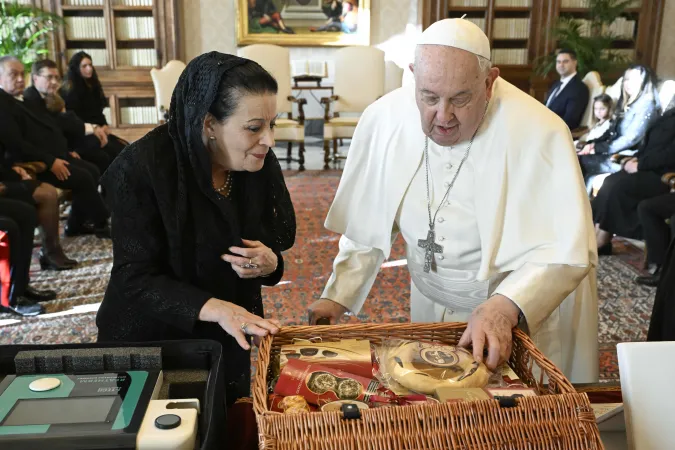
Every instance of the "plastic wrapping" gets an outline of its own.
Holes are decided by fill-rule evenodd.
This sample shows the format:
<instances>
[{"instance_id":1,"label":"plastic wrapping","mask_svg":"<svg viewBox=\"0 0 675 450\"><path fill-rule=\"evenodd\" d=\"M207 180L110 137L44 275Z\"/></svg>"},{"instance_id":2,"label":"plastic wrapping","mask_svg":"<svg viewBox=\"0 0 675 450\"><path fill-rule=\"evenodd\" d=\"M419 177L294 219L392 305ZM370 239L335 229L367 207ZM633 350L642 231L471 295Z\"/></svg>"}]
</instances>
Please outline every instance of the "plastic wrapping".
<instances>
[{"instance_id":1,"label":"plastic wrapping","mask_svg":"<svg viewBox=\"0 0 675 450\"><path fill-rule=\"evenodd\" d=\"M376 351L377 365L377 377L383 385L398 395L403 395L407 392L415 392L430 395L434 395L437 388L445 386L460 388L482 388L487 386L491 373L483 363L476 362L469 351L461 347L445 345L430 342L395 339L385 341Z\"/></svg>"}]
</instances>

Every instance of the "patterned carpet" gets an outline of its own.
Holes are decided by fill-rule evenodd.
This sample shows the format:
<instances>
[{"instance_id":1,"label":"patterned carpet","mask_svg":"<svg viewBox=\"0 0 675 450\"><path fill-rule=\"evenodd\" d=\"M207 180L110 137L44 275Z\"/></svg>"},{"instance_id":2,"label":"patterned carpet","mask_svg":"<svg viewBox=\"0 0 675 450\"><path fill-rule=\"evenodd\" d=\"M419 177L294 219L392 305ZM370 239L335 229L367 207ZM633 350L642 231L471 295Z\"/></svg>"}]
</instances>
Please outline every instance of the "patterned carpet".
<instances>
[{"instance_id":1,"label":"patterned carpet","mask_svg":"<svg viewBox=\"0 0 675 450\"><path fill-rule=\"evenodd\" d=\"M95 311L104 293L112 263L111 242L90 237L64 239L67 253L82 262L76 270L64 272L40 271L36 258L32 267L32 283L35 287L56 289L60 295L57 300L46 303L47 315L24 319L0 313L0 344L60 343L92 342L96 340ZM323 222L339 180L340 171L286 172L287 181L296 209L298 228L296 244L285 256L286 272L281 284L271 288L264 288L266 315L279 318L286 324L302 324L306 319L306 307L319 297L331 272L332 261L337 250L338 236L324 229ZM637 286L632 280L639 272L641 251L626 241L616 240L615 255L601 258L598 273L598 289L600 297L600 309L601 379L614 381L618 376L615 347L617 342L644 340L654 298L654 289ZM348 321L385 322L407 322L409 318L409 279L403 262L404 252L402 240L398 239L390 259L378 276L366 306L358 317L351 317Z\"/></svg>"}]
</instances>

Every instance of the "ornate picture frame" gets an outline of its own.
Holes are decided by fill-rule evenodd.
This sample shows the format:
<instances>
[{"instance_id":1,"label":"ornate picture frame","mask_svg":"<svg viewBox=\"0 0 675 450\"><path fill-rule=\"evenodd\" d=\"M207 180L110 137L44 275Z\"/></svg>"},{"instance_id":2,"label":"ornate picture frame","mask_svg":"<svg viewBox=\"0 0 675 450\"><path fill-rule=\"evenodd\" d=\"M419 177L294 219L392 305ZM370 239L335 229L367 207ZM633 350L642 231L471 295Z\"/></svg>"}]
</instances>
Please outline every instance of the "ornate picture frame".
<instances>
[{"instance_id":1,"label":"ornate picture frame","mask_svg":"<svg viewBox=\"0 0 675 450\"><path fill-rule=\"evenodd\" d=\"M262 43L286 46L335 46L370 45L370 0L237 0L237 45L258 44Z\"/></svg>"}]
</instances>

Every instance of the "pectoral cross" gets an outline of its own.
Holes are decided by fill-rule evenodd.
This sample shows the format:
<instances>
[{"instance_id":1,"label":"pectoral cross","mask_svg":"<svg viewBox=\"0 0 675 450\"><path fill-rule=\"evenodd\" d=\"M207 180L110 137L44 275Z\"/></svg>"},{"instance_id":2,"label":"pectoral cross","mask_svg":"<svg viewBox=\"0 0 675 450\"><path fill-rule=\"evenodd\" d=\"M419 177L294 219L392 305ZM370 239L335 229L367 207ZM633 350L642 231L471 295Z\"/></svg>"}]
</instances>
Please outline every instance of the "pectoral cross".
<instances>
[{"instance_id":1,"label":"pectoral cross","mask_svg":"<svg viewBox=\"0 0 675 450\"><path fill-rule=\"evenodd\" d=\"M442 253L443 247L435 242L435 231L432 229L430 229L427 236L427 240L419 239L418 242L418 247L425 249L424 265L423 269L425 273L429 273L431 269L433 263L434 257L434 253Z\"/></svg>"}]
</instances>

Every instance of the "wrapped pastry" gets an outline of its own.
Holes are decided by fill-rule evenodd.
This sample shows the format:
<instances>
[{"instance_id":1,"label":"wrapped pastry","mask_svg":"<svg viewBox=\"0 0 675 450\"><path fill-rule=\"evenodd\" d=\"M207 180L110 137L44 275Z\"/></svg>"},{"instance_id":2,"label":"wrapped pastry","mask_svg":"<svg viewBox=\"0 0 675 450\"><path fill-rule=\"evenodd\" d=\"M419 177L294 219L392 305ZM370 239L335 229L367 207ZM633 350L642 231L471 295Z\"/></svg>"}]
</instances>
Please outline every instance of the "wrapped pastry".
<instances>
[{"instance_id":1,"label":"wrapped pastry","mask_svg":"<svg viewBox=\"0 0 675 450\"><path fill-rule=\"evenodd\" d=\"M296 395L284 397L279 403L279 407L282 408L285 414L302 414L311 412L308 404L304 397L300 395Z\"/></svg>"},{"instance_id":2,"label":"wrapped pastry","mask_svg":"<svg viewBox=\"0 0 675 450\"><path fill-rule=\"evenodd\" d=\"M445 345L430 342L403 340L391 340L386 342L381 352L380 362L379 360L381 377L391 380L404 388L416 392L433 395L437 388L444 387L469 388L481 388L485 387L491 374L483 363L478 363L469 351L461 347Z\"/></svg>"}]
</instances>

